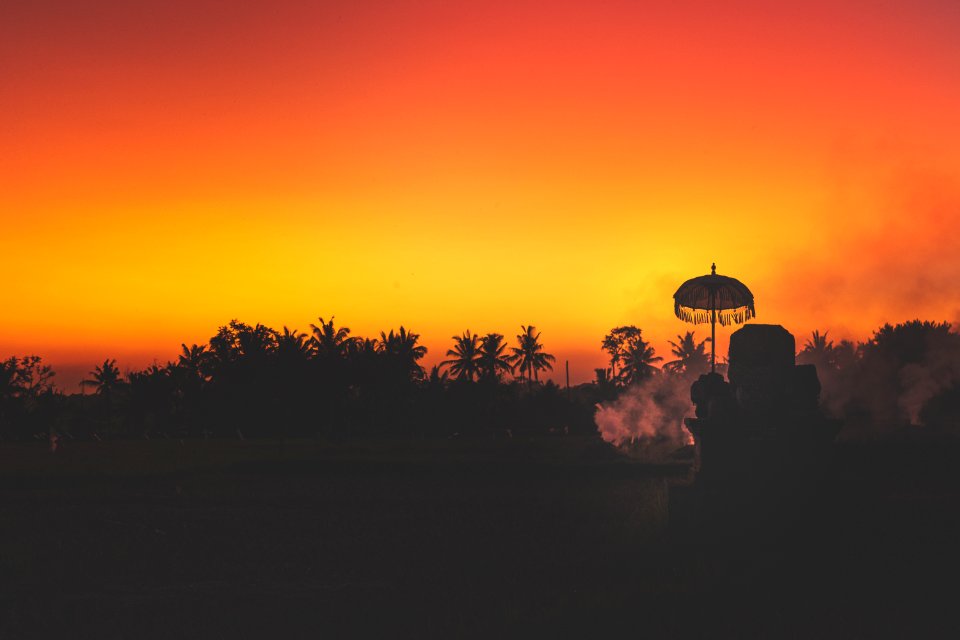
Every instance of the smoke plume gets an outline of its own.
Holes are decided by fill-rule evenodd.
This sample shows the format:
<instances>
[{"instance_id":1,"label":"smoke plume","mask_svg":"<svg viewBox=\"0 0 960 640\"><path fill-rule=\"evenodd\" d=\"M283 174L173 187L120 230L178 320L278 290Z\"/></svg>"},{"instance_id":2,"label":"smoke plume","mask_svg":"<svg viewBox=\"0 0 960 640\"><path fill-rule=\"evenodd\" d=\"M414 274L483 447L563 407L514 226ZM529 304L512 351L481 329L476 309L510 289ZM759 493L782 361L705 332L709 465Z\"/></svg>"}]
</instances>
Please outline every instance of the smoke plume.
<instances>
[{"instance_id":1,"label":"smoke plume","mask_svg":"<svg viewBox=\"0 0 960 640\"><path fill-rule=\"evenodd\" d=\"M821 396L822 405L828 414L845 420L843 440L877 437L909 425L948 427L956 431L949 405L937 404L938 397L960 388L960 336L946 323L911 321L898 325L881 327L870 340L859 345L857 357L844 364L824 362L816 362L823 389Z\"/></svg>"},{"instance_id":2,"label":"smoke plume","mask_svg":"<svg viewBox=\"0 0 960 640\"><path fill-rule=\"evenodd\" d=\"M683 426L683 418L693 414L693 407L689 395L690 381L683 377L658 374L637 385L626 388L616 400L596 405L595 422L603 439L619 447L629 448L634 451L641 450L670 452L689 442L689 435Z\"/></svg>"}]
</instances>

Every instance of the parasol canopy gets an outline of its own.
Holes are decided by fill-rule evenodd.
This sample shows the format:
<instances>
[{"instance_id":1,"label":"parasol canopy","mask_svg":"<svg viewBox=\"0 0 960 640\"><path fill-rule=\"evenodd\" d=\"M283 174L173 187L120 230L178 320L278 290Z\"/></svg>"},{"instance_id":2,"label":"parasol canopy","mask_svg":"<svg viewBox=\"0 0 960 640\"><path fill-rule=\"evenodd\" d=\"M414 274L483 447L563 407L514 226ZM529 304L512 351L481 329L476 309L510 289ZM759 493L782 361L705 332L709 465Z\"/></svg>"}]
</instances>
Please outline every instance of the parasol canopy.
<instances>
[{"instance_id":1,"label":"parasol canopy","mask_svg":"<svg viewBox=\"0 0 960 640\"><path fill-rule=\"evenodd\" d=\"M753 293L737 279L717 274L715 263L711 267L711 274L693 278L683 283L674 294L675 312L678 318L693 324L711 323L711 371L715 370L715 325L718 320L723 327L732 324L741 324L756 316Z\"/></svg>"}]
</instances>

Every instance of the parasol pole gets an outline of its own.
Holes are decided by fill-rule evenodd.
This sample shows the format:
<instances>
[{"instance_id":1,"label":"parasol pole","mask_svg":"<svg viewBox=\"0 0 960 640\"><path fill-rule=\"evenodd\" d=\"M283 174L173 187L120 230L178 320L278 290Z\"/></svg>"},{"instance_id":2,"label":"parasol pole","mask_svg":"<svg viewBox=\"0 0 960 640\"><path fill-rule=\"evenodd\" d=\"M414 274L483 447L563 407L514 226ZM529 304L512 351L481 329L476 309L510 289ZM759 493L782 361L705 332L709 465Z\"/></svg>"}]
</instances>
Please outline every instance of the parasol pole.
<instances>
[{"instance_id":1,"label":"parasol pole","mask_svg":"<svg viewBox=\"0 0 960 640\"><path fill-rule=\"evenodd\" d=\"M710 298L711 322L711 373L715 373L715 335L716 313L716 303L715 299L716 295L716 291L711 287ZM715 263L711 265L711 275L716 275L716 268Z\"/></svg>"},{"instance_id":2,"label":"parasol pole","mask_svg":"<svg viewBox=\"0 0 960 640\"><path fill-rule=\"evenodd\" d=\"M711 373L715 373L715 328L716 320L715 297L715 292L711 292L710 296L711 312L711 348L712 352L711 357Z\"/></svg>"}]
</instances>

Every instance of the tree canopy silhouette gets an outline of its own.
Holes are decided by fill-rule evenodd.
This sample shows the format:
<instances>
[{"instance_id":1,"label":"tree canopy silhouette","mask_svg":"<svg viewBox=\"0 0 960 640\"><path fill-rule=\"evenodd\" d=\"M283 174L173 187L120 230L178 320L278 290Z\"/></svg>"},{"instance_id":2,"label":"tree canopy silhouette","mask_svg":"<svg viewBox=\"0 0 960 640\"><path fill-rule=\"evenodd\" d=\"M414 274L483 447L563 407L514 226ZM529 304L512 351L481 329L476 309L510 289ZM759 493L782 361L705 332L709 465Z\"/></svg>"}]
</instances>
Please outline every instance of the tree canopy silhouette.
<instances>
[{"instance_id":1,"label":"tree canopy silhouette","mask_svg":"<svg viewBox=\"0 0 960 640\"><path fill-rule=\"evenodd\" d=\"M83 380L80 384L94 388L96 393L102 396L111 396L117 392L124 382L120 370L117 368L115 359L106 359L102 365L98 365L90 372L91 378Z\"/></svg>"},{"instance_id":2,"label":"tree canopy silhouette","mask_svg":"<svg viewBox=\"0 0 960 640\"><path fill-rule=\"evenodd\" d=\"M447 367L455 379L463 381L473 381L481 371L479 361L480 355L480 338L468 330L461 336L453 336L455 343L454 347L445 353L452 359L441 361L441 366Z\"/></svg>"},{"instance_id":3,"label":"tree canopy silhouette","mask_svg":"<svg viewBox=\"0 0 960 640\"><path fill-rule=\"evenodd\" d=\"M499 382L503 375L514 372L510 357L506 352L507 345L504 341L504 336L498 333L488 333L482 338L478 360L479 371L481 379Z\"/></svg>"},{"instance_id":4,"label":"tree canopy silhouette","mask_svg":"<svg viewBox=\"0 0 960 640\"><path fill-rule=\"evenodd\" d=\"M521 325L522 332L516 336L518 346L511 349L510 363L520 372L520 378L530 381L539 381L539 371L552 370L552 364L555 360L554 356L543 351L543 346L540 342L540 334L533 325L525 326Z\"/></svg>"},{"instance_id":5,"label":"tree canopy silhouette","mask_svg":"<svg viewBox=\"0 0 960 640\"><path fill-rule=\"evenodd\" d=\"M335 328L334 323L333 315L327 322L322 317L318 318L320 325L311 324L312 335L310 342L317 354L323 357L339 357L346 353L354 339L350 337L350 329L346 327Z\"/></svg>"},{"instance_id":6,"label":"tree canopy silhouette","mask_svg":"<svg viewBox=\"0 0 960 640\"><path fill-rule=\"evenodd\" d=\"M602 344L602 349L609 354L612 374L614 379L618 379L618 373L617 368L624 356L628 343L640 337L640 329L632 325L614 327L603 339Z\"/></svg>"},{"instance_id":7,"label":"tree canopy silhouette","mask_svg":"<svg viewBox=\"0 0 960 640\"><path fill-rule=\"evenodd\" d=\"M610 368L597 368L595 381L573 387L563 395L552 382L538 383L557 359L543 348L540 332L532 325L523 325L512 346L498 332L456 334L445 359L426 374L421 363L427 352L417 333L402 326L372 337L352 336L348 328L336 326L332 316L311 327L311 335L285 326L280 330L233 320L218 329L206 344L182 344L174 361L123 374L113 359L103 360L82 383L82 388L93 388L96 396L66 395L53 388L54 371L37 356L14 357L0 363L0 437L27 437L56 428L79 437L222 436L324 436L334 438L383 433L425 434L480 433L485 429L554 430L563 427L594 433L593 414L597 403L613 399L631 385L637 385L658 374L661 359L638 326L615 326L600 344L610 360ZM913 321L880 327L866 342L830 341L828 331L815 330L796 357L817 364L824 405L834 413L869 425L921 423L949 431L960 413L960 338L948 323ZM687 376L706 369L705 343L690 330L670 341L673 358L662 366L666 374Z\"/></svg>"},{"instance_id":8,"label":"tree canopy silhouette","mask_svg":"<svg viewBox=\"0 0 960 640\"><path fill-rule=\"evenodd\" d=\"M662 361L662 357L656 356L654 348L642 338L639 329L636 333L627 339L621 358L622 363L620 378L625 385L637 384L653 376L657 371L654 363Z\"/></svg>"},{"instance_id":9,"label":"tree canopy silhouette","mask_svg":"<svg viewBox=\"0 0 960 640\"><path fill-rule=\"evenodd\" d=\"M677 359L664 363L663 368L671 373L699 374L707 370L709 364L709 358L705 352L705 347L710 338L696 342L693 331L689 331L682 335L677 335L677 342L670 341L671 352Z\"/></svg>"}]
</instances>

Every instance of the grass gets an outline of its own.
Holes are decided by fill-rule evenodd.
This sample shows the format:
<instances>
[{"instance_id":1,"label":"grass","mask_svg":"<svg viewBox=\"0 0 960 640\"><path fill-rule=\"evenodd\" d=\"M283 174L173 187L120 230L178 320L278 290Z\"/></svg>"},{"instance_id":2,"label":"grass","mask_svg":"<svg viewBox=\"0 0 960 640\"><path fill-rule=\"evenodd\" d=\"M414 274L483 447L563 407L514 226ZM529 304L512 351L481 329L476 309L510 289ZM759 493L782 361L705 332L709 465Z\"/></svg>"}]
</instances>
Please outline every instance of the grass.
<instances>
[{"instance_id":1,"label":"grass","mask_svg":"<svg viewBox=\"0 0 960 640\"><path fill-rule=\"evenodd\" d=\"M683 477L684 465L636 465L594 439L552 438L537 440L461 441L362 441L339 444L298 441L126 441L68 444L53 455L40 443L0 446L0 565L4 588L0 611L0 632L5 637L84 630L100 637L168 637L188 631L194 636L257 637L313 631L401 630L414 634L469 630L492 609L501 619L522 618L525 604L547 596L528 582L552 582L559 567L570 567L585 576L664 534L667 514L666 476Z\"/></svg>"},{"instance_id":2,"label":"grass","mask_svg":"<svg viewBox=\"0 0 960 640\"><path fill-rule=\"evenodd\" d=\"M623 457L596 439L556 437L535 439L320 442L304 441L129 441L69 444L52 456L42 444L0 445L0 637L195 638L352 637L479 637L552 634L596 636L622 629L647 637L868 637L906 631L929 637L941 628L932 580L955 571L956 500L952 489L911 485L909 493L889 487L872 494L853 481L826 509L778 537L746 530L741 541L711 539L709 530L679 531L669 522L671 489L681 496L688 468L678 462L651 466Z\"/></svg>"}]
</instances>

